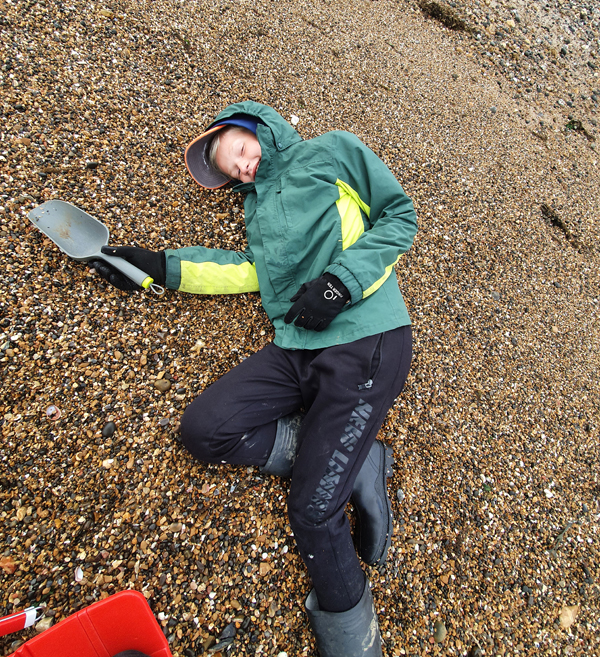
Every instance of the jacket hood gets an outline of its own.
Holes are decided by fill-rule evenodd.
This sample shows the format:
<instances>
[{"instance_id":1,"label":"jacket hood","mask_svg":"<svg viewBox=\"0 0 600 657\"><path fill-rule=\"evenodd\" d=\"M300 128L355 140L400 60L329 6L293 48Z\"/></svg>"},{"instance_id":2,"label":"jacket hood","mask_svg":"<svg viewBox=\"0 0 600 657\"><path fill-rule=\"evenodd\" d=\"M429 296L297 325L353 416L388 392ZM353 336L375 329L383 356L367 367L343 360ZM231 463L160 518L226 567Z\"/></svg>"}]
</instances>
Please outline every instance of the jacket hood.
<instances>
[{"instance_id":1,"label":"jacket hood","mask_svg":"<svg viewBox=\"0 0 600 657\"><path fill-rule=\"evenodd\" d=\"M275 148L279 151L284 150L294 143L303 140L294 128L277 112L271 107L252 101L244 101L229 106L218 115L209 128L218 123L237 114L244 114L252 116L256 118L267 126L271 131L273 135L274 143Z\"/></svg>"}]
</instances>

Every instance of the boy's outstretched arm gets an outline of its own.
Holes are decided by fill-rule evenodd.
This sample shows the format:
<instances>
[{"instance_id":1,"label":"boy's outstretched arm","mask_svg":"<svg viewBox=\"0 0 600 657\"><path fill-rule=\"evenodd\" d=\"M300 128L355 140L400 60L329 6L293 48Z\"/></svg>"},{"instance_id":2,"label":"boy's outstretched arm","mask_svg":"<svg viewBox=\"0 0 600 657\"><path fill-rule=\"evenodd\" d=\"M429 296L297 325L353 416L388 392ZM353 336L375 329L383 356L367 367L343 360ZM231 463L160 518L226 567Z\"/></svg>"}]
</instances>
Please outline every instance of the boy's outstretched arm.
<instances>
[{"instance_id":1,"label":"boy's outstretched arm","mask_svg":"<svg viewBox=\"0 0 600 657\"><path fill-rule=\"evenodd\" d=\"M107 246L102 248L103 253L123 258L151 276L157 284L172 289L198 294L230 294L259 291L253 256L249 249L242 252L196 246L173 250L153 251L133 246L111 247ZM124 291L132 291L141 289L138 285L105 262L100 259L89 263L100 276L117 288Z\"/></svg>"},{"instance_id":2,"label":"boy's outstretched arm","mask_svg":"<svg viewBox=\"0 0 600 657\"><path fill-rule=\"evenodd\" d=\"M165 250L166 260L166 288L197 294L232 294L259 291L259 287L253 255L248 247L244 252L209 248L201 246L194 246L174 250L170 249Z\"/></svg>"}]
</instances>

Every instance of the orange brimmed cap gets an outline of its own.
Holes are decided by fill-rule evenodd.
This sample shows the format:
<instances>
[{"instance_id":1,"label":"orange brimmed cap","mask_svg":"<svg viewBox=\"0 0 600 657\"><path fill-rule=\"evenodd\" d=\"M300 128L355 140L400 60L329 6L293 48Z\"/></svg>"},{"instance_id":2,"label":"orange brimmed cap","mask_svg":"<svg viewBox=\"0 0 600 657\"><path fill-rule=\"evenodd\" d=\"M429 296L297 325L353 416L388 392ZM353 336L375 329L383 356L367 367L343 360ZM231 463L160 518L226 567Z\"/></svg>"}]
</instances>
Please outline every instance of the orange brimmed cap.
<instances>
[{"instance_id":1,"label":"orange brimmed cap","mask_svg":"<svg viewBox=\"0 0 600 657\"><path fill-rule=\"evenodd\" d=\"M211 143L216 133L226 125L222 123L210 128L200 136L196 138L187 146L184 157L186 166L190 174L197 183L202 186L209 189L216 189L226 184L230 181L229 177L212 167L209 161L209 152Z\"/></svg>"}]
</instances>

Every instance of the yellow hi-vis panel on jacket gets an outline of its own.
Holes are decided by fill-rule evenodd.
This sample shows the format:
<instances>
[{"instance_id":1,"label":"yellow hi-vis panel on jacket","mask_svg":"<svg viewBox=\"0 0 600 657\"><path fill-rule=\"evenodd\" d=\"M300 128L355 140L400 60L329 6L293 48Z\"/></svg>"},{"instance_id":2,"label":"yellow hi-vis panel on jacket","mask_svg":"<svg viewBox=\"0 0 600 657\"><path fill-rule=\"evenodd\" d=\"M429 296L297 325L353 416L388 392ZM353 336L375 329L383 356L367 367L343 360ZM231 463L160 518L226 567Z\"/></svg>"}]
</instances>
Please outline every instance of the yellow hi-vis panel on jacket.
<instances>
[{"instance_id":1,"label":"yellow hi-vis panel on jacket","mask_svg":"<svg viewBox=\"0 0 600 657\"><path fill-rule=\"evenodd\" d=\"M342 245L343 251L357 241L364 231L364 224L361 213L361 209L368 218L370 215L370 207L364 203L356 191L346 183L338 179L335 184L338 186L340 197L336 203L341 218L342 232Z\"/></svg>"},{"instance_id":2,"label":"yellow hi-vis panel on jacket","mask_svg":"<svg viewBox=\"0 0 600 657\"><path fill-rule=\"evenodd\" d=\"M401 256L398 256L394 262L386 267L384 275L363 292L363 298L367 297L373 293L383 284L390 274L393 269L395 265L399 260Z\"/></svg>"},{"instance_id":3,"label":"yellow hi-vis panel on jacket","mask_svg":"<svg viewBox=\"0 0 600 657\"><path fill-rule=\"evenodd\" d=\"M187 261L181 261L181 283L179 290L186 292L198 294L231 294L260 291L254 263L244 262L240 264L220 264L208 261L198 263Z\"/></svg>"}]
</instances>

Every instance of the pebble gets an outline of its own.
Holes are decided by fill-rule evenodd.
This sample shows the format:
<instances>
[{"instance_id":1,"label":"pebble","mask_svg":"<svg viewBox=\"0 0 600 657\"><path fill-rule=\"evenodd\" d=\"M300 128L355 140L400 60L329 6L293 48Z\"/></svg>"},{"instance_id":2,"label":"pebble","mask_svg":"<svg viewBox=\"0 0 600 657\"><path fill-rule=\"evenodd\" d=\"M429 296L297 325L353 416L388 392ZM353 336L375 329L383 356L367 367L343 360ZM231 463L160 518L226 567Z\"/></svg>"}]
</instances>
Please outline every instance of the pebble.
<instances>
[{"instance_id":1,"label":"pebble","mask_svg":"<svg viewBox=\"0 0 600 657\"><path fill-rule=\"evenodd\" d=\"M167 391L171 388L171 382L167 379L162 378L164 379L159 379L154 382L154 387L158 390L163 393Z\"/></svg>"},{"instance_id":2,"label":"pebble","mask_svg":"<svg viewBox=\"0 0 600 657\"><path fill-rule=\"evenodd\" d=\"M203 641L202 646L204 651L208 651L216 643L216 639L212 636L209 636Z\"/></svg>"},{"instance_id":3,"label":"pebble","mask_svg":"<svg viewBox=\"0 0 600 657\"><path fill-rule=\"evenodd\" d=\"M113 421L109 421L109 422L105 424L102 430L102 436L106 438L110 437L115 433L116 429L116 425Z\"/></svg>"},{"instance_id":4,"label":"pebble","mask_svg":"<svg viewBox=\"0 0 600 657\"><path fill-rule=\"evenodd\" d=\"M560 627L567 629L571 627L575 622L579 613L580 609L579 605L575 605L573 606L563 606L560 611L559 618Z\"/></svg>"},{"instance_id":5,"label":"pebble","mask_svg":"<svg viewBox=\"0 0 600 657\"><path fill-rule=\"evenodd\" d=\"M229 623L224 629L219 637L219 640L223 641L222 640L231 638L235 637L237 631L236 628L235 623Z\"/></svg>"},{"instance_id":6,"label":"pebble","mask_svg":"<svg viewBox=\"0 0 600 657\"><path fill-rule=\"evenodd\" d=\"M442 643L446 639L447 633L446 627L443 621L437 620L434 624L434 631L433 638L436 643Z\"/></svg>"},{"instance_id":7,"label":"pebble","mask_svg":"<svg viewBox=\"0 0 600 657\"><path fill-rule=\"evenodd\" d=\"M41 633L49 629L53 624L53 617L44 617L35 625L35 629L36 633Z\"/></svg>"},{"instance_id":8,"label":"pebble","mask_svg":"<svg viewBox=\"0 0 600 657\"><path fill-rule=\"evenodd\" d=\"M352 3L341 13L338 4L283 0L239 13L232 4L167 0L112 3L35 3L13 0L2 6L2 143L0 169L2 279L0 432L0 608L10 611L45 603L58 621L96 600L129 588L143 591L156 615L163 613L173 657L209 650L230 622L240 626L228 649L232 655L317 654L303 606L310 584L286 517L287 483L262 477L256 467L197 464L160 420L179 418L192 398L274 337L257 295L206 296L169 292L163 297L117 291L59 251L26 218L31 207L51 198L66 199L107 223L113 244L135 244L157 250L196 244L239 251L245 248L242 197L229 189L203 191L185 173L184 147L227 104L249 97L272 105L308 139L333 128L354 132L386 161L415 203L420 227L414 246L395 266L413 321L414 359L407 385L383 424L382 436L394 449L394 531L386 568L368 568L387 654L526 655L600 654L600 637L591 619L600 617L595 464L600 459L598 433L599 310L598 41L598 12L593 2L454 1L450 6L468 29L449 29L411 3ZM433 644L432 623L441 617L449 629L442 646ZM570 628L561 627L562 608L580 608ZM120 430L111 436L100 436L109 417ZM0 638L0 654L9 652L14 635ZM61 409L60 417L46 419L49 405ZM77 565L85 578L73 582Z\"/></svg>"}]
</instances>

